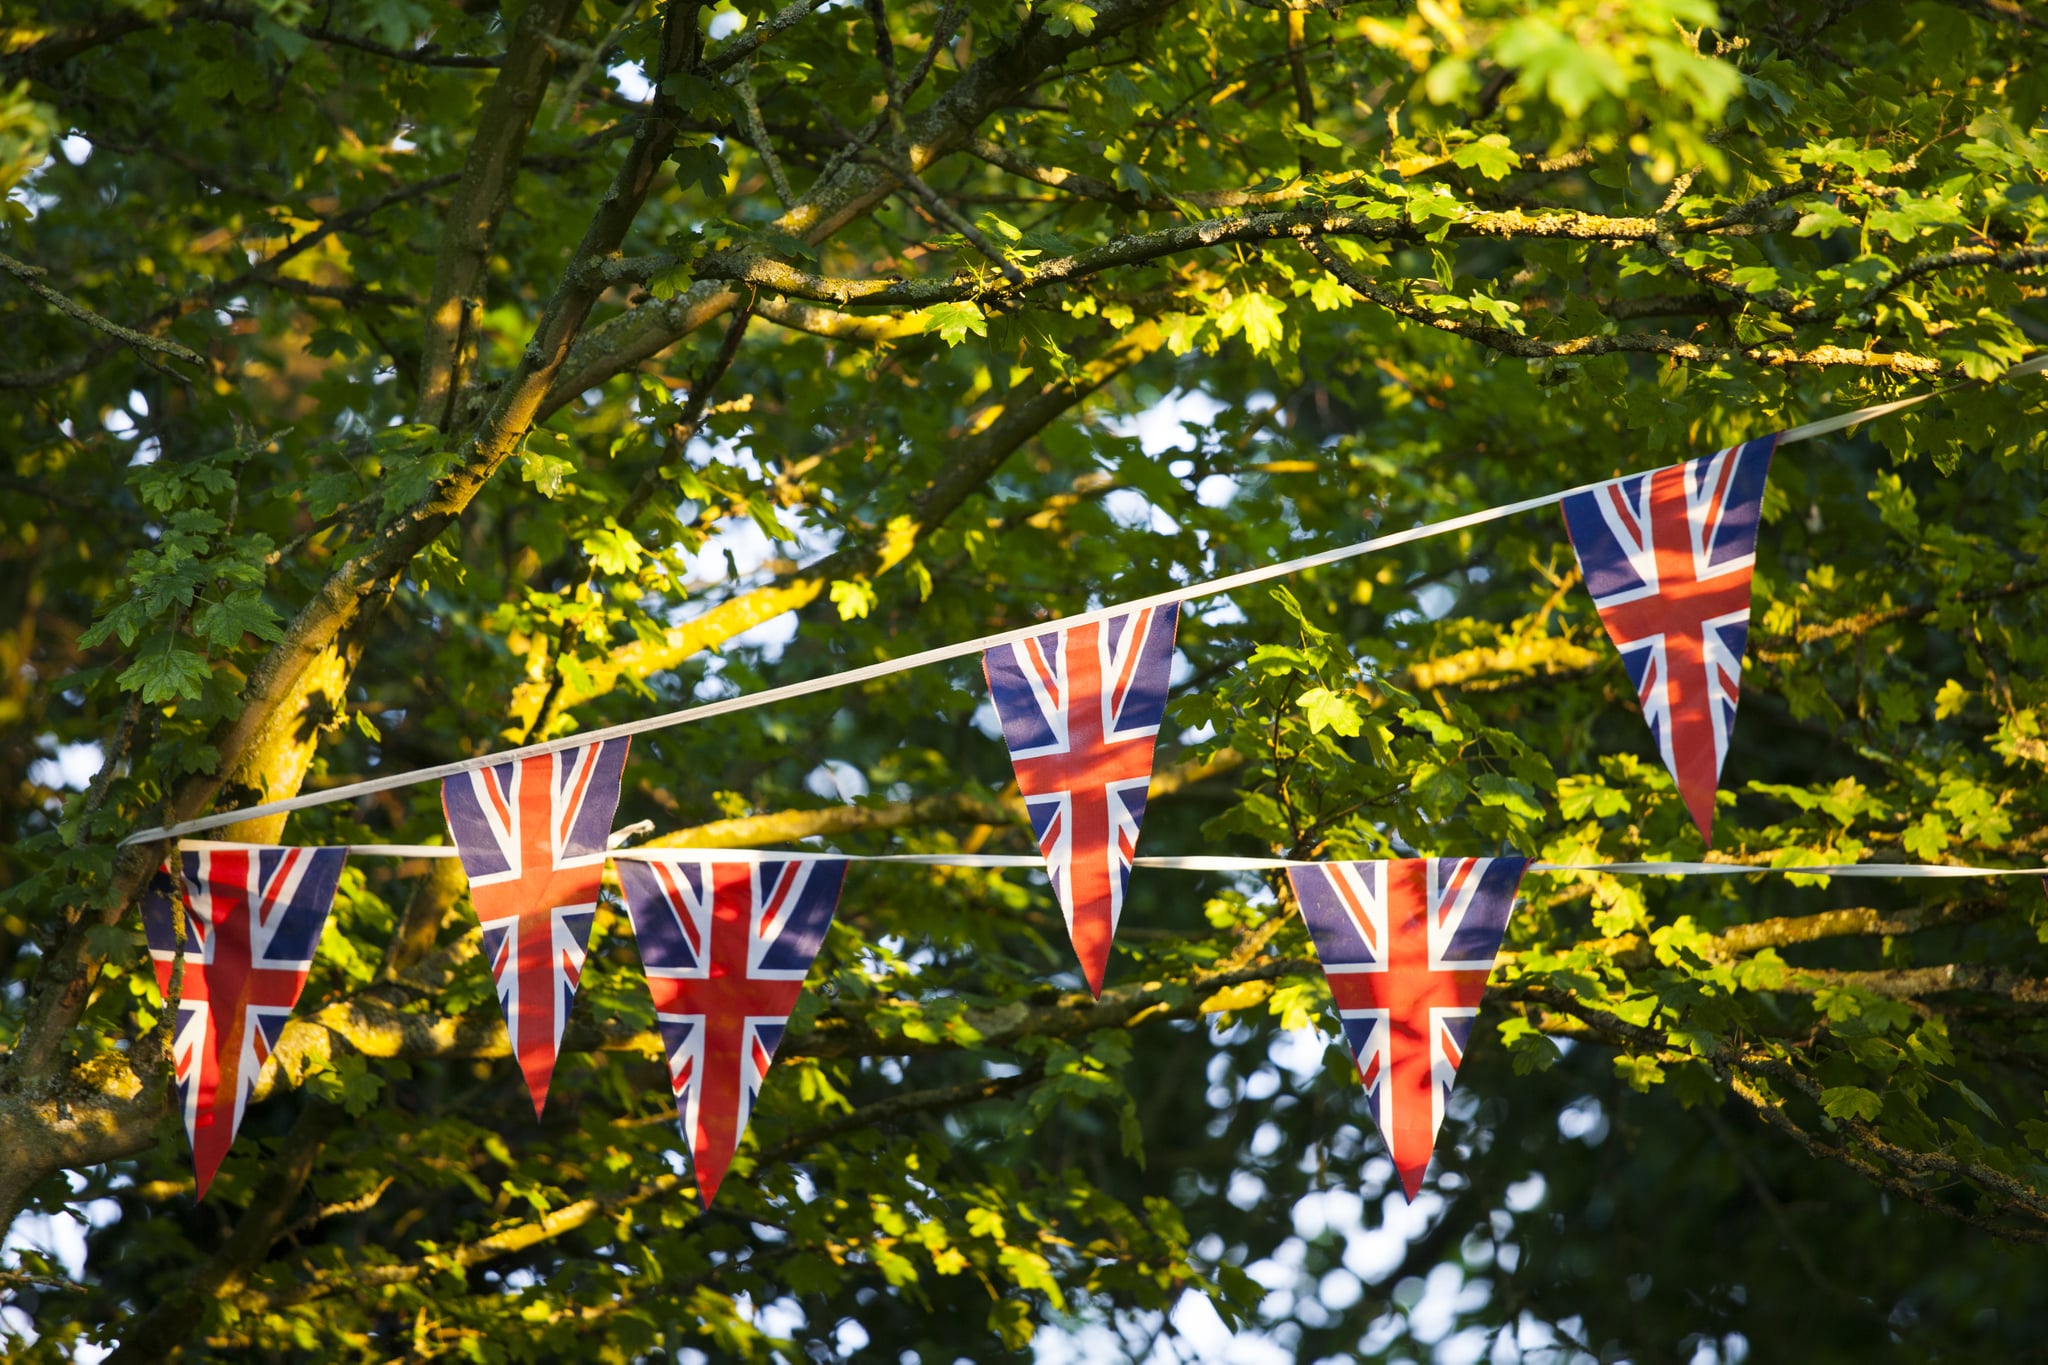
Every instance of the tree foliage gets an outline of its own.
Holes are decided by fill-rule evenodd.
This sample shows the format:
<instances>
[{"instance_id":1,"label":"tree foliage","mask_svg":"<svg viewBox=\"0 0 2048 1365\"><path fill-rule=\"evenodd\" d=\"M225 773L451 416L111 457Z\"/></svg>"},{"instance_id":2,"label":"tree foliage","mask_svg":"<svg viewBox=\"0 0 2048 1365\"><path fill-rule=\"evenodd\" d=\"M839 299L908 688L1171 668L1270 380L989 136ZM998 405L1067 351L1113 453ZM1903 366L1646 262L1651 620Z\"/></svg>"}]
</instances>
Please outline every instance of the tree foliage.
<instances>
[{"instance_id":1,"label":"tree foliage","mask_svg":"<svg viewBox=\"0 0 2048 1365\"><path fill-rule=\"evenodd\" d=\"M1532 875L1421 1204L1402 1204L1281 883L1141 873L1102 1001L1088 1001L1039 877L860 867L717 1208L696 1207L630 934L604 912L545 1122L531 1119L453 866L362 860L351 868L305 999L210 1198L196 1207L135 900L164 846L117 847L132 830L827 672L1698 453L1847 408L1996 376L2048 332L2037 271L2048 258L2048 52L2039 15L2016 3L1118 0L450 4L445 0L49 0L0 38L0 451L0 1048L0 1223L73 1204L95 1211L83 1277L32 1251L0 1279L39 1360L118 1340L120 1359L1023 1359L1052 1323L1142 1357L1192 1295L1307 1358L1452 1358L1684 1359L1741 1335L1769 1359L2010 1358L2036 1348L2048 1202L2048 905L2031 883ZM1192 606L1146 847L1327 857L1521 850L1565 862L1700 856L1548 511ZM1712 856L1756 868L1862 860L2037 863L2048 784L2042 388L1985 382L1777 459L1765 512L1746 684ZM637 739L622 813L676 842L910 851L1031 846L969 663ZM440 838L430 785L231 828L230 837L317 842Z\"/></svg>"}]
</instances>

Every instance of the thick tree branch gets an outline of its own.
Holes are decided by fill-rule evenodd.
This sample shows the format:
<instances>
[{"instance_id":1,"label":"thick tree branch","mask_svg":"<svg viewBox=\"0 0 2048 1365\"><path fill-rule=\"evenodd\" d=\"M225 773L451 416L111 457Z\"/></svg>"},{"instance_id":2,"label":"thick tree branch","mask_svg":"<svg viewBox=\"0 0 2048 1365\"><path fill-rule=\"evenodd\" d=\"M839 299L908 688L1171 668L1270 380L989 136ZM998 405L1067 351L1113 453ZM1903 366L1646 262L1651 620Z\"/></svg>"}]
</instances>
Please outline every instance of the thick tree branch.
<instances>
[{"instance_id":1,"label":"thick tree branch","mask_svg":"<svg viewBox=\"0 0 2048 1365\"><path fill-rule=\"evenodd\" d=\"M541 0L524 8L508 42L505 58L484 100L459 186L446 213L421 344L414 420L445 428L455 393L461 385L460 363L465 347L464 333L482 307L482 284L490 246L509 198L526 140L555 64L552 41L575 13L574 0Z\"/></svg>"},{"instance_id":2,"label":"thick tree branch","mask_svg":"<svg viewBox=\"0 0 2048 1365\"><path fill-rule=\"evenodd\" d=\"M1922 1002L1933 996L1960 994L1997 997L1999 1012L2030 1015L2048 1013L2048 981L1988 963L1949 963L1915 968L1897 968L1868 971L1801 969L1791 972L1781 990L1806 993L1828 987L1853 987L1888 999Z\"/></svg>"},{"instance_id":3,"label":"thick tree branch","mask_svg":"<svg viewBox=\"0 0 2048 1365\"><path fill-rule=\"evenodd\" d=\"M212 801L254 745L303 692L301 685L338 638L411 560L458 518L528 431L597 295L584 266L617 251L673 142L676 123L658 113L642 122L519 363L469 445L466 462L334 569L247 680L240 710L214 741L221 760L216 772L190 777L178 788L164 813L174 820L196 813ZM16 1107L63 1089L54 1068L62 1040L80 1015L98 978L102 958L87 947L88 930L128 913L168 849L161 845L130 845L118 854L110 895L92 913L77 915L55 950L37 965L21 1032L0 1073L0 1145L16 1146L15 1119L30 1116ZM678 2L668 13L656 78L694 65L697 47L696 7ZM48 1172L22 1164L16 1183L22 1193ZM0 1223L13 1216L12 1188L0 1188Z\"/></svg>"},{"instance_id":4,"label":"thick tree branch","mask_svg":"<svg viewBox=\"0 0 2048 1365\"><path fill-rule=\"evenodd\" d=\"M590 267L616 253L671 146L680 121L658 98L656 112L640 122L613 183L602 199L516 366L467 444L465 463L335 568L248 679L239 713L215 739L224 772L236 769L252 745L299 693L301 682L370 599L463 512L542 414L603 285ZM27 1004L25 1024L0 1073L0 1092L15 1103L0 1106L0 1143L27 1152L32 1143L16 1140L14 1119L38 1122L25 1108L65 1089L52 1070L58 1047L89 999L101 961L86 945L86 931L128 912L166 849L136 845L121 851L105 908L78 916L54 952L40 961ZM1078 32L1053 36L1034 18L1024 30L960 76L922 113L906 122L906 146L913 169L927 164L1001 104L1026 80L1092 40ZM778 229L822 238L891 190L886 173L851 165L814 185L806 200L778 223ZM653 81L696 66L699 39L695 7L677 2L667 16ZM178 788L163 815L174 821L205 809L226 780L220 772L192 777ZM1166 0L1124 0L1105 5L1098 13L1096 40L1152 15ZM0 1195L0 1215L11 1216L21 1197L56 1165L23 1165ZM951 484L942 480L926 507L943 502ZM698 315L698 324L724 307Z\"/></svg>"},{"instance_id":5,"label":"thick tree branch","mask_svg":"<svg viewBox=\"0 0 2048 1365\"><path fill-rule=\"evenodd\" d=\"M1802 916L1774 918L1721 930L1714 940L1720 952L1733 956L1845 936L1892 937L1977 923L2005 912L2007 907L1988 901L1965 901L1889 911L1866 908L1843 909Z\"/></svg>"},{"instance_id":6,"label":"thick tree branch","mask_svg":"<svg viewBox=\"0 0 2048 1365\"><path fill-rule=\"evenodd\" d=\"M785 298L757 300L754 310L757 315L781 327L830 339L849 341L862 345L871 345L925 334L927 327L923 318L886 315L872 316L841 313Z\"/></svg>"}]
</instances>

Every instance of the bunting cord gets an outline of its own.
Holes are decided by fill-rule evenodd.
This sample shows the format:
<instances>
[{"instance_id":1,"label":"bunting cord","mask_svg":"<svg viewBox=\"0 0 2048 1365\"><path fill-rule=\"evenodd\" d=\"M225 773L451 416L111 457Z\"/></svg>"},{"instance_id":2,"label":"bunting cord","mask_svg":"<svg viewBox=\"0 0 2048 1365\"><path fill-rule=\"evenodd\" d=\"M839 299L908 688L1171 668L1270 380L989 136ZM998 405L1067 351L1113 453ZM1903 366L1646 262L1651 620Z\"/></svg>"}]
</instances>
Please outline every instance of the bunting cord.
<instances>
[{"instance_id":1,"label":"bunting cord","mask_svg":"<svg viewBox=\"0 0 2048 1365\"><path fill-rule=\"evenodd\" d=\"M1773 866L1673 861L1558 863L1531 861L1525 871L1533 873L1684 877L1762 875L1913 879L2048 877L2048 869L1998 868L1963 865L1882 863ZM834 861L989 869L1044 869L1043 856L967 853L871 854L731 848L642 847L610 849L613 860L678 863L705 860L748 862L815 862ZM1242 872L1318 866L1349 860L1295 860L1267 857L1199 855L1191 856L1136 856L1135 867L1198 872ZM458 850L448 845L357 844L344 846L352 856L441 859L458 857ZM273 846L227 841L182 840L182 849L248 850Z\"/></svg>"},{"instance_id":2,"label":"bunting cord","mask_svg":"<svg viewBox=\"0 0 2048 1365\"><path fill-rule=\"evenodd\" d=\"M852 686L937 663L968 657L1052 631L1080 626L1146 608L1174 606L1462 530L1559 503L1612 481L1604 479L1213 579L1195 581L1164 592L774 688L671 711L607 727L444 764L405 771L140 831L122 840L122 846L167 839L446 778L529 757L708 720L759 707ZM2014 365L1990 380L1969 379L1935 390L1794 427L1779 434L1778 447L1827 435L1981 384L2018 378L2048 370L2048 352ZM365 849L404 846L364 845ZM446 856L420 853L398 856ZM1724 865L1701 864L1719 871Z\"/></svg>"}]
</instances>

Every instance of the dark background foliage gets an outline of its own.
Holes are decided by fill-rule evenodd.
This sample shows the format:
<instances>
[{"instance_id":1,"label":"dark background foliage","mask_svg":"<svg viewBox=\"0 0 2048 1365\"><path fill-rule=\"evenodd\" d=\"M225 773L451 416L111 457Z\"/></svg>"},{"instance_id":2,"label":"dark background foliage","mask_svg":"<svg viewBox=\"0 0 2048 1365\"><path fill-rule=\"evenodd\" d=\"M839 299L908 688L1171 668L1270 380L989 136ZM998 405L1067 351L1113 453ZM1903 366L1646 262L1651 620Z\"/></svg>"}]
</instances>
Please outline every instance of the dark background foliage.
<instances>
[{"instance_id":1,"label":"dark background foliage","mask_svg":"<svg viewBox=\"0 0 2048 1365\"><path fill-rule=\"evenodd\" d=\"M1863 860L2038 864L2043 786L2043 385L1996 378L2039 343L2048 81L2040 17L2022 4L1548 0L696 4L59 1L10 17L0 44L0 453L0 1220L14 1227L4 1320L22 1359L1181 1359L1235 1327L1242 1351L1368 1360L2021 1360L2042 1354L2045 900L2032 882L1531 876L1422 1200L1401 1200L1281 881L1141 872L1101 1004L1087 1000L1041 877L861 865L717 1208L698 1211L629 934L604 912L546 1120L531 1118L452 865L357 860L304 999L211 1196L196 1205L134 899L165 846L116 847L136 829L821 674L1676 459L1857 406L1979 380L1909 412L1779 453L1766 506L1744 695L1711 857L1755 868ZM1144 849L1331 857L1519 851L1563 861L1701 857L1550 509L1190 606ZM636 739L621 816L678 843L900 851L1031 847L970 660ZM430 785L230 827L229 837L317 842L440 838ZM81 1258L36 1249L89 1223Z\"/></svg>"}]
</instances>

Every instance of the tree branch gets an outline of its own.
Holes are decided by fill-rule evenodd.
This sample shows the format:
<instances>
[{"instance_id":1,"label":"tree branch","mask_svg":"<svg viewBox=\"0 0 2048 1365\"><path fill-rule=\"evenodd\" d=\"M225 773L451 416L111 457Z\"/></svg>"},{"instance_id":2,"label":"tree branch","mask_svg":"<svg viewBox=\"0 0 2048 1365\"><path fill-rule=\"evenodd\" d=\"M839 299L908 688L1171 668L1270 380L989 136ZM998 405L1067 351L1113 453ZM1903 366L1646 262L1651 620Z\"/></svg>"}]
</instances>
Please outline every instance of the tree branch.
<instances>
[{"instance_id":1,"label":"tree branch","mask_svg":"<svg viewBox=\"0 0 2048 1365\"><path fill-rule=\"evenodd\" d=\"M907 164L918 173L974 136L982 121L1014 102L1044 71L1058 69L1072 53L1153 20L1168 8L1168 0L1108 0L1097 8L1093 35L1053 33L1037 18L973 62L924 108L905 117L903 129ZM660 352L738 303L743 292L700 276L696 285L662 306L637 308L596 328L580 344L540 410L549 411ZM770 226L816 246L897 188L895 174L886 166L858 160L854 149L822 170L799 204ZM913 84L937 54L936 42L911 78ZM836 302L829 294L816 301Z\"/></svg>"},{"instance_id":2,"label":"tree branch","mask_svg":"<svg viewBox=\"0 0 2048 1365\"><path fill-rule=\"evenodd\" d=\"M180 344L123 326L104 317L40 282L47 272L41 268L28 265L4 253L0 253L0 269L16 277L33 293L61 313L125 344L148 361L151 353L164 355L204 370L207 364L205 358Z\"/></svg>"},{"instance_id":3,"label":"tree branch","mask_svg":"<svg viewBox=\"0 0 2048 1365\"><path fill-rule=\"evenodd\" d=\"M2005 912L2006 907L1987 901L1970 901L1888 911L1865 908L1842 909L1803 916L1774 918L1728 928L1714 937L1719 951L1730 956L1754 953L1768 947L1777 948L1847 936L1890 937L1973 924Z\"/></svg>"},{"instance_id":4,"label":"tree branch","mask_svg":"<svg viewBox=\"0 0 2048 1365\"><path fill-rule=\"evenodd\" d=\"M238 1305L246 1311L299 1304L337 1292L407 1283L452 1270L465 1271L526 1250L661 1197L695 1192L694 1182L672 1173L626 1189L575 1201L531 1221L503 1229L477 1241L445 1250L420 1261L351 1267L344 1276L316 1272L315 1278L283 1291L242 1295ZM1011 1094L1042 1080L1042 1067L1033 1067L1016 1076L988 1079L890 1096L795 1136L753 1157L752 1170L785 1162L841 1133L854 1131L911 1114L949 1110ZM710 1218L722 1216L707 1211L696 1216Z\"/></svg>"},{"instance_id":5,"label":"tree branch","mask_svg":"<svg viewBox=\"0 0 2048 1365\"><path fill-rule=\"evenodd\" d=\"M644 847L739 848L794 842L809 838L939 825L1021 825L1028 822L1023 800L1013 793L993 800L966 792L944 793L876 806L842 805L809 810L788 810L722 820L672 832L647 841ZM1227 746L1206 757L1159 770L1151 779L1148 796L1154 801L1241 767L1244 756Z\"/></svg>"},{"instance_id":6,"label":"tree branch","mask_svg":"<svg viewBox=\"0 0 2048 1365\"><path fill-rule=\"evenodd\" d=\"M240 710L213 739L221 760L214 772L192 775L179 785L163 812L174 821L206 808L272 724L302 693L302 685L340 636L408 563L460 516L529 429L598 293L585 279L587 263L615 252L642 204L677 132L673 119L660 111L641 123L610 188L597 205L580 243L515 370L469 444L468 460L333 570L247 679ZM77 914L54 951L40 961L30 988L24 1024L0 1072L0 1092L29 1102L63 1089L53 1077L60 1045L89 1000L104 958L86 945L89 930L129 913L168 848L160 844L127 846L116 856L112 883L95 909ZM696 7L679 2L668 11L655 78L657 85L671 70L693 67L697 49ZM31 1117L0 1103L0 1149L29 1140L10 1119ZM42 1173L22 1162L1 1197L34 1184ZM0 1223L11 1217L16 1205L0 1197Z\"/></svg>"},{"instance_id":7,"label":"tree branch","mask_svg":"<svg viewBox=\"0 0 2048 1365\"><path fill-rule=\"evenodd\" d=\"M998 279L912 281L819 277L770 258L731 252L712 253L695 266L696 279L750 283L819 302L914 307L957 301L1000 302L1022 293L1073 282L1116 268L1138 265L1191 251L1285 240L1309 241L1325 235L1354 236L1385 241L1424 242L1445 224L1413 224L1394 218L1311 209L1210 219L1122 237L1108 244L1041 264L1029 272L1021 285ZM1570 211L1514 212L1472 212L1448 225L1452 236L1509 240L1585 239L1623 241L1648 240L1655 228L1649 219L1612 218Z\"/></svg>"},{"instance_id":8,"label":"tree branch","mask_svg":"<svg viewBox=\"0 0 2048 1365\"><path fill-rule=\"evenodd\" d=\"M1767 368L1844 366L1881 369L1901 374L1938 375L1946 369L1938 359L1901 352L1883 353L1825 345L1804 351L1789 348L1705 346L1659 333L1599 335L1556 341L1539 340L1499 327L1464 321L1431 311L1366 279L1314 235L1302 234L1302 244L1336 279L1370 302L1398 316L1470 340L1502 353L1522 358L1579 358L1622 353L1657 354L1680 360L1695 361L1742 359Z\"/></svg>"},{"instance_id":9,"label":"tree branch","mask_svg":"<svg viewBox=\"0 0 2048 1365\"><path fill-rule=\"evenodd\" d=\"M673 668L694 655L788 611L804 608L824 594L832 581L877 576L893 568L993 475L1017 448L1160 344L1158 329L1148 323L1127 332L1086 368L1078 386L1055 378L1021 400L1004 403L999 416L962 445L944 471L913 499L908 514L866 541L840 549L804 569L718 605L663 633L659 640L628 642L603 657L584 661L588 681L558 688L556 706L563 711L610 691L622 677L643 677ZM516 720L528 724L545 703L548 684L529 681L516 690L510 710Z\"/></svg>"},{"instance_id":10,"label":"tree branch","mask_svg":"<svg viewBox=\"0 0 2048 1365\"><path fill-rule=\"evenodd\" d=\"M575 13L575 0L543 0L524 9L509 39L505 58L484 100L459 186L447 210L422 337L414 417L418 421L446 428L460 376L467 324L482 306L481 287L489 250L518 170L520 157L555 64L552 41Z\"/></svg>"},{"instance_id":11,"label":"tree branch","mask_svg":"<svg viewBox=\"0 0 2048 1365\"><path fill-rule=\"evenodd\" d=\"M341 1115L335 1107L319 1100L308 1100L234 1228L211 1260L135 1319L124 1325L119 1346L107 1359L109 1365L142 1365L167 1359L183 1345L215 1301L234 1295L263 1263L287 1226L288 1218L306 1184L325 1139Z\"/></svg>"},{"instance_id":12,"label":"tree branch","mask_svg":"<svg viewBox=\"0 0 2048 1365\"><path fill-rule=\"evenodd\" d=\"M783 298L758 299L753 310L758 316L781 327L835 340L843 340L869 345L924 334L927 330L924 318L887 315L872 316L842 313Z\"/></svg>"}]
</instances>

